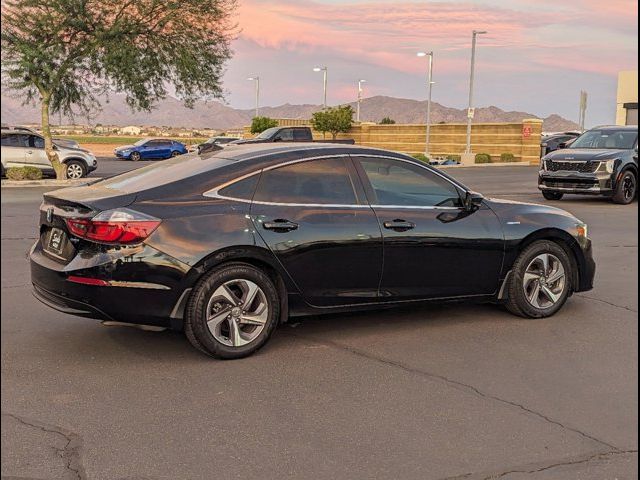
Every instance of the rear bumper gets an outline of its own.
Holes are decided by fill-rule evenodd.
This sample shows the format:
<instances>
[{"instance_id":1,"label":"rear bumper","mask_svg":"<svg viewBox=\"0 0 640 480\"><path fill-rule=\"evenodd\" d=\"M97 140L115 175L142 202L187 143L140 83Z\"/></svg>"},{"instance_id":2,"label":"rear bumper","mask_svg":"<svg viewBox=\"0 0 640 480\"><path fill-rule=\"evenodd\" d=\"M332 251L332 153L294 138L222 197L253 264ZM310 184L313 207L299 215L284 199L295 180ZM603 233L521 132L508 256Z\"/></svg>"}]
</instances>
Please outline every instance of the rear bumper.
<instances>
[{"instance_id":1,"label":"rear bumper","mask_svg":"<svg viewBox=\"0 0 640 480\"><path fill-rule=\"evenodd\" d=\"M605 172L599 173L557 172L539 171L538 188L541 190L555 191L565 193L605 195L610 195L613 191L613 175Z\"/></svg>"},{"instance_id":2,"label":"rear bumper","mask_svg":"<svg viewBox=\"0 0 640 480\"><path fill-rule=\"evenodd\" d=\"M180 326L181 319L175 318L175 307L185 289L183 283L187 269L176 263L175 259L166 258L166 262L162 263L162 254L149 246L139 246L137 251L123 254L104 252L81 258L85 252L80 252L69 264L64 264L48 257L43 251L39 240L33 247L30 253L31 281L33 285L33 295L44 304L54 309L65 313L82 317L175 328ZM106 286L90 285L69 281L70 275L100 279L110 283ZM125 256L132 260L123 261ZM152 256L154 263L149 262ZM131 269L135 265L135 272Z\"/></svg>"}]
</instances>

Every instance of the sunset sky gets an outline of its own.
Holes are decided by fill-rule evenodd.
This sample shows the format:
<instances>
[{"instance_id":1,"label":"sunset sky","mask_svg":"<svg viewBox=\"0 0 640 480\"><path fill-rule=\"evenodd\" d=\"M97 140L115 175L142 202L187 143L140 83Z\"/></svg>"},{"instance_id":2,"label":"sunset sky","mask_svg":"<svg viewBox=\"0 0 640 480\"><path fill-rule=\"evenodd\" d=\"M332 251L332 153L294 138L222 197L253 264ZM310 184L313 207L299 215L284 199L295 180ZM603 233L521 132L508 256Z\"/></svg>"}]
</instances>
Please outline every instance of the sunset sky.
<instances>
[{"instance_id":1,"label":"sunset sky","mask_svg":"<svg viewBox=\"0 0 640 480\"><path fill-rule=\"evenodd\" d=\"M237 20L242 31L234 44L235 55L229 64L225 80L228 104L235 107L250 108L254 105L253 84L245 79L253 74L261 76L261 103L268 106L289 103L322 103L322 74L311 71L314 65L327 65L329 78L328 104L355 100L357 79L366 78L365 96L382 95L419 99L426 98L426 59L415 57L418 50L434 50L434 100L447 106L465 108L467 103L471 34L473 29L490 31L478 41L476 72L476 107L494 105L504 109L526 111L542 116L557 112L569 119L577 119L579 91L584 88L589 94L587 125L614 122L617 71L637 69L638 41L637 0L517 0L431 1L377 0L239 0L240 7Z\"/></svg>"}]
</instances>

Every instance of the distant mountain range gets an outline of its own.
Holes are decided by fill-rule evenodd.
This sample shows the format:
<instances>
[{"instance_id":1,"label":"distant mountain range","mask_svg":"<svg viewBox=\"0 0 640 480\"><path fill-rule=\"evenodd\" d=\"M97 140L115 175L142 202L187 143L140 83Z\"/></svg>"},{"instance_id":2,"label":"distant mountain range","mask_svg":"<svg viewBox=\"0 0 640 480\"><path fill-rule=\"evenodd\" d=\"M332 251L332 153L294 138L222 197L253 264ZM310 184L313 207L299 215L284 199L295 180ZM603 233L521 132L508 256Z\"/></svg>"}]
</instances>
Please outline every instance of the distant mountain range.
<instances>
[{"instance_id":1,"label":"distant mountain range","mask_svg":"<svg viewBox=\"0 0 640 480\"><path fill-rule=\"evenodd\" d=\"M150 112L132 112L126 104L123 95L113 94L101 101L102 109L89 119L82 117L68 118L56 116L52 117L52 123L70 123L85 124L159 126L174 127L226 129L248 125L254 113L253 109L248 110L236 109L216 101L197 103L193 109L186 108L180 101L172 97L163 100ZM425 123L426 101L421 101L383 96L376 96L363 99L361 106L361 120L366 121L378 122L385 117L390 117L398 123ZM34 106L21 104L21 99L3 92L1 96L1 123L12 124L39 123L40 117L39 110ZM320 110L320 105L307 104L297 105L286 104L275 107L262 107L259 114L275 118L309 119L313 112ZM476 108L474 122L517 122L525 118L540 118L530 113L514 111L506 111L494 106L483 108ZM466 122L466 109L455 109L433 102L431 112L432 123L453 123ZM548 131L574 130L578 128L577 124L556 114L544 118L543 130ZM355 102L351 104L355 110Z\"/></svg>"}]
</instances>

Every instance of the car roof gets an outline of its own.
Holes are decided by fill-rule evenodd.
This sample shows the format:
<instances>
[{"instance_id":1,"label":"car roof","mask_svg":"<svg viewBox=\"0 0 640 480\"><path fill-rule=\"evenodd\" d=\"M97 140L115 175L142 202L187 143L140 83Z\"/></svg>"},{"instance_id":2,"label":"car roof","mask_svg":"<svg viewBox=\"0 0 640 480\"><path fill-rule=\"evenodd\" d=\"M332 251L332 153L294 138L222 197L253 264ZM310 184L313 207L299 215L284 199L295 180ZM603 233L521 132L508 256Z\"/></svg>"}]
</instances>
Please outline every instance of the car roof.
<instances>
[{"instance_id":1,"label":"car roof","mask_svg":"<svg viewBox=\"0 0 640 480\"><path fill-rule=\"evenodd\" d=\"M369 147L354 145L335 143L306 142L284 143L232 144L223 150L217 151L210 154L204 154L235 161L249 161L253 159L264 159L271 156L278 157L283 156L305 158L327 155L352 154L364 154L390 156L401 158L408 158L407 154Z\"/></svg>"},{"instance_id":2,"label":"car roof","mask_svg":"<svg viewBox=\"0 0 640 480\"><path fill-rule=\"evenodd\" d=\"M615 130L617 131L622 130L635 131L639 130L637 125L602 125L593 128L590 130Z\"/></svg>"}]
</instances>

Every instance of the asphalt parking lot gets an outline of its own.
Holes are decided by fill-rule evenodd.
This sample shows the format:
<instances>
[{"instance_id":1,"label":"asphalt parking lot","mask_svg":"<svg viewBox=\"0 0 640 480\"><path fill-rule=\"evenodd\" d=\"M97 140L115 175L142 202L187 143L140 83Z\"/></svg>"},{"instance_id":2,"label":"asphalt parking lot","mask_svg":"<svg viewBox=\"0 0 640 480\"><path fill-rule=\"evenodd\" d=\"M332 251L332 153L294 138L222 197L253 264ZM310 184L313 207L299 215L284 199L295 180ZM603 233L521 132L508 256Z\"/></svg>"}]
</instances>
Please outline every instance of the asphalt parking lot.
<instances>
[{"instance_id":1,"label":"asphalt parking lot","mask_svg":"<svg viewBox=\"0 0 640 480\"><path fill-rule=\"evenodd\" d=\"M595 290L574 295L558 315L541 321L516 318L497 306L427 306L345 315L306 318L280 327L268 345L253 356L239 361L214 361L194 350L180 333L103 326L95 321L68 316L43 306L32 297L26 253L34 240L42 188L2 188L2 478L67 479L278 479L282 478L379 479L637 479L638 247L638 203L620 207L600 198L578 197L552 203L587 221L598 267ZM536 190L536 168L523 167L452 168L447 171L481 193L522 201L545 202ZM145 164L102 159L96 175L106 176Z\"/></svg>"}]
</instances>

